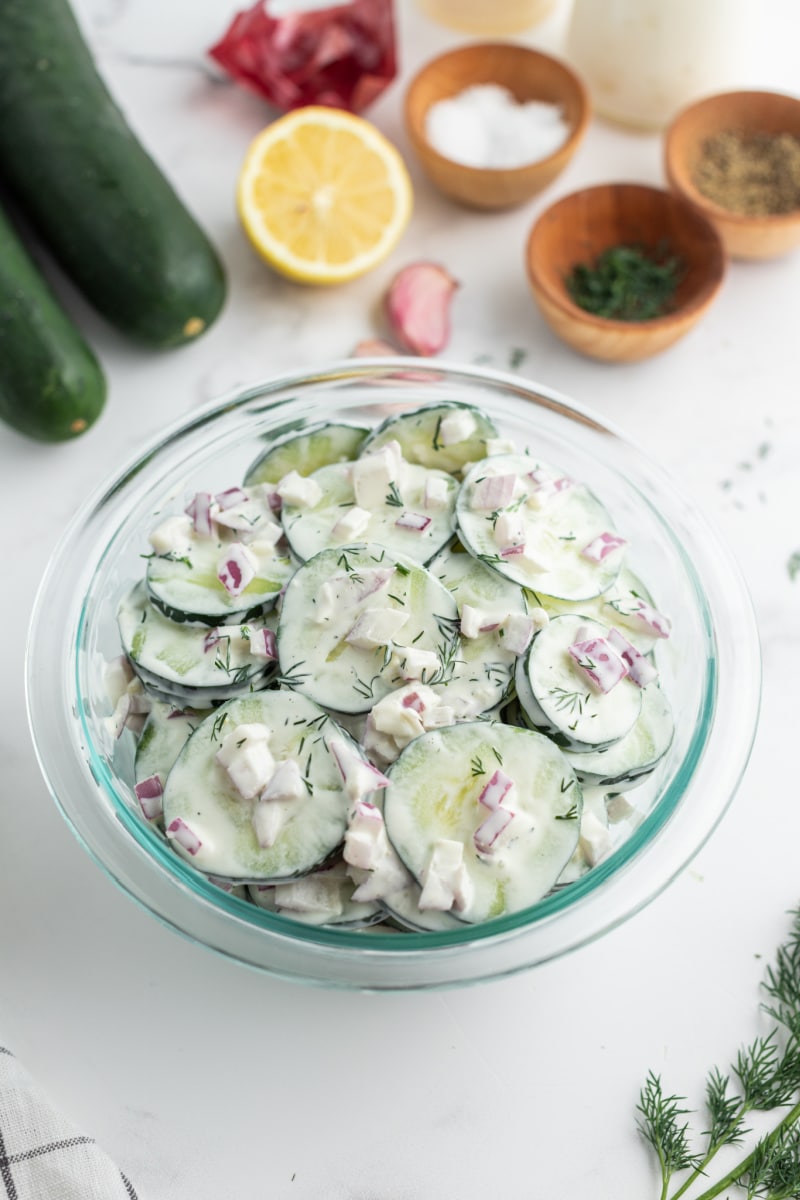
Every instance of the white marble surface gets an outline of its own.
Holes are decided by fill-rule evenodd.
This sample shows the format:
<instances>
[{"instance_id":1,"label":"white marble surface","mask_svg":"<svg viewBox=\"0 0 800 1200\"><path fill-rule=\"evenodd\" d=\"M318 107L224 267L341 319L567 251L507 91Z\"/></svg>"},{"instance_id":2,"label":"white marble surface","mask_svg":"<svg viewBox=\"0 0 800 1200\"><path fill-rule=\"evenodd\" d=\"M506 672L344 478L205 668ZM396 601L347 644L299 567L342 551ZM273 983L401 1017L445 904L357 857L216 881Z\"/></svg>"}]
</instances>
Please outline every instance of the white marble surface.
<instances>
[{"instance_id":1,"label":"white marble surface","mask_svg":"<svg viewBox=\"0 0 800 1200\"><path fill-rule=\"evenodd\" d=\"M135 126L218 244L230 273L230 299L220 323L196 346L164 356L142 353L105 327L60 280L59 286L97 347L112 384L107 412L92 434L68 446L43 447L0 428L0 491L6 584L1 594L5 684L0 705L4 771L0 791L0 1033L67 1112L106 1147L150 1200L279 1200L482 1200L486 1197L615 1200L658 1195L654 1166L635 1132L634 1105L647 1068L663 1071L666 1084L700 1102L704 1071L758 1031L757 989L764 962L786 930L786 912L800 901L800 808L786 756L795 734L800 578L792 582L788 562L800 549L800 354L797 323L800 255L764 264L734 264L714 310L688 338L655 361L615 368L580 359L554 340L537 315L525 285L521 253L529 225L550 200L585 183L613 179L661 182L660 139L593 122L579 156L543 198L512 214L477 216L450 206L414 171L418 202L410 231L390 261L365 279L335 291L302 290L278 280L252 255L237 225L231 191L243 150L270 113L241 90L213 83L201 57L232 15L230 0L81 0L79 11L107 77ZM765 697L754 754L737 798L715 835L680 878L641 914L591 947L514 979L445 994L364 996L305 989L252 974L166 931L123 896L90 861L61 820L40 777L26 726L23 695L24 632L39 576L63 527L88 491L168 422L221 392L279 370L339 357L375 328L374 307L394 269L417 256L441 259L460 279L449 359L508 365L514 347L526 352L520 372L595 407L663 463L737 551L753 595L763 640ZM748 82L792 90L800 21L796 5L774 1L758 9ZM403 73L459 38L428 23L400 0ZM400 85L394 85L370 115L404 149ZM531 40L557 47L560 26L557 14Z\"/></svg>"}]
</instances>

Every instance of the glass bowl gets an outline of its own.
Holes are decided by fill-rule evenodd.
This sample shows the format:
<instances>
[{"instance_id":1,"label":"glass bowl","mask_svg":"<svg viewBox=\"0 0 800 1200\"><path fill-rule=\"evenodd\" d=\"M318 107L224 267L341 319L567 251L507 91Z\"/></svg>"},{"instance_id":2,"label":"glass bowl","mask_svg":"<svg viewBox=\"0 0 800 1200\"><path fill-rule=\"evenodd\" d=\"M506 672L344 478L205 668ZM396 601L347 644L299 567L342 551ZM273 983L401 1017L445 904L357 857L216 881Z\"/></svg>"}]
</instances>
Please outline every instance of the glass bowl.
<instances>
[{"instance_id":1,"label":"glass bowl","mask_svg":"<svg viewBox=\"0 0 800 1200\"><path fill-rule=\"evenodd\" d=\"M124 891L171 928L235 960L274 975L316 984L370 990L442 987L499 977L542 963L591 941L639 910L668 884L701 847L727 809L745 768L754 736L759 703L760 659L754 612L738 568L692 504L681 497L663 471L616 430L548 388L490 370L404 359L345 361L315 372L285 375L196 412L171 428L90 498L65 532L41 584L32 619L26 676L29 716L41 768L62 814L91 856ZM121 653L115 615L119 598L142 573L142 557L156 513L180 512L195 490L218 491L238 482L271 436L296 423L336 420L371 426L388 416L441 400L469 402L489 413L503 435L588 484L605 504L630 546L630 562L673 623L673 636L659 645L658 669L676 716L675 740L659 767L635 793L641 820L618 827L612 853L576 882L553 891L530 909L451 932L405 933L310 927L226 893L173 852L161 834L144 822L132 789L133 736L127 732L116 741L109 732L103 665Z\"/></svg>"}]
</instances>

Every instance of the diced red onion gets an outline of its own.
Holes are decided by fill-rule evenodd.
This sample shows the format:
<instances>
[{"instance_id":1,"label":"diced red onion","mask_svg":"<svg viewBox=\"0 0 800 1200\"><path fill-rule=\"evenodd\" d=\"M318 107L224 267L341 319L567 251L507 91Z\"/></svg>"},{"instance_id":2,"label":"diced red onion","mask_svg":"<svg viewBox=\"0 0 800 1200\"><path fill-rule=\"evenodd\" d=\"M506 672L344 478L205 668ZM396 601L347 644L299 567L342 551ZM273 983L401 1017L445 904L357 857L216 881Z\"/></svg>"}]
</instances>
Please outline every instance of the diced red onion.
<instances>
[{"instance_id":1,"label":"diced red onion","mask_svg":"<svg viewBox=\"0 0 800 1200\"><path fill-rule=\"evenodd\" d=\"M243 543L234 542L227 548L218 566L218 577L228 593L232 596L238 596L256 576L257 561L252 553Z\"/></svg>"},{"instance_id":2,"label":"diced red onion","mask_svg":"<svg viewBox=\"0 0 800 1200\"><path fill-rule=\"evenodd\" d=\"M250 652L253 656L270 661L277 661L278 657L276 635L272 630L265 628L251 630L249 640Z\"/></svg>"},{"instance_id":3,"label":"diced red onion","mask_svg":"<svg viewBox=\"0 0 800 1200\"><path fill-rule=\"evenodd\" d=\"M627 544L625 539L607 530L596 537L581 550L581 556L593 562L600 563L611 554L619 550Z\"/></svg>"},{"instance_id":4,"label":"diced red onion","mask_svg":"<svg viewBox=\"0 0 800 1200\"><path fill-rule=\"evenodd\" d=\"M425 531L431 523L431 518L426 515L404 511L394 524L398 527L410 529L419 532Z\"/></svg>"},{"instance_id":5,"label":"diced red onion","mask_svg":"<svg viewBox=\"0 0 800 1200\"><path fill-rule=\"evenodd\" d=\"M540 468L536 468L528 474L535 486L535 496L539 502L545 503L573 487L573 481L566 477L550 478Z\"/></svg>"},{"instance_id":6,"label":"diced red onion","mask_svg":"<svg viewBox=\"0 0 800 1200\"><path fill-rule=\"evenodd\" d=\"M660 638L669 638L671 631L671 620L646 603L641 600L638 606L631 615L636 617L651 633Z\"/></svg>"},{"instance_id":7,"label":"diced red onion","mask_svg":"<svg viewBox=\"0 0 800 1200\"><path fill-rule=\"evenodd\" d=\"M526 651L533 637L534 623L532 617L521 613L508 614L503 625L504 634L503 645L505 649L519 656Z\"/></svg>"},{"instance_id":8,"label":"diced red onion","mask_svg":"<svg viewBox=\"0 0 800 1200\"><path fill-rule=\"evenodd\" d=\"M406 694L402 701L402 707L412 709L419 714L425 710L425 703L416 691Z\"/></svg>"},{"instance_id":9,"label":"diced red onion","mask_svg":"<svg viewBox=\"0 0 800 1200\"><path fill-rule=\"evenodd\" d=\"M383 823L383 815L379 808L369 801L364 800L360 800L356 803L353 814L370 820L374 820Z\"/></svg>"},{"instance_id":10,"label":"diced red onion","mask_svg":"<svg viewBox=\"0 0 800 1200\"><path fill-rule=\"evenodd\" d=\"M333 738L327 743L345 785L355 785L354 789L358 794L351 798L360 800L365 795L389 785L390 781L381 771L365 759L353 748L340 738Z\"/></svg>"},{"instance_id":11,"label":"diced red onion","mask_svg":"<svg viewBox=\"0 0 800 1200\"><path fill-rule=\"evenodd\" d=\"M156 819L162 815L163 809L163 789L160 777L156 774L134 785L134 790L141 807L143 814L147 820Z\"/></svg>"},{"instance_id":12,"label":"diced red onion","mask_svg":"<svg viewBox=\"0 0 800 1200\"><path fill-rule=\"evenodd\" d=\"M141 691L125 691L119 697L108 723L114 738L119 739L126 728L130 728L134 732L139 732L142 726L144 718L151 708L151 701L149 696Z\"/></svg>"},{"instance_id":13,"label":"diced red onion","mask_svg":"<svg viewBox=\"0 0 800 1200\"><path fill-rule=\"evenodd\" d=\"M207 653L216 647L220 640L227 635L216 627L208 631L203 640L203 647L204 653Z\"/></svg>"},{"instance_id":14,"label":"diced red onion","mask_svg":"<svg viewBox=\"0 0 800 1200\"><path fill-rule=\"evenodd\" d=\"M515 814L508 809L498 806L491 811L489 815L474 832L473 841L476 849L483 853L489 853L498 839L513 819Z\"/></svg>"},{"instance_id":15,"label":"diced red onion","mask_svg":"<svg viewBox=\"0 0 800 1200\"><path fill-rule=\"evenodd\" d=\"M270 509L275 514L280 513L282 506L282 499L279 493L275 491L268 493L267 501Z\"/></svg>"},{"instance_id":16,"label":"diced red onion","mask_svg":"<svg viewBox=\"0 0 800 1200\"><path fill-rule=\"evenodd\" d=\"M517 476L512 474L484 476L473 485L470 507L474 510L496 510L507 506L513 498Z\"/></svg>"},{"instance_id":17,"label":"diced red onion","mask_svg":"<svg viewBox=\"0 0 800 1200\"><path fill-rule=\"evenodd\" d=\"M479 803L492 810L502 805L508 794L514 786L514 781L498 767L482 790L478 798Z\"/></svg>"},{"instance_id":18,"label":"diced red onion","mask_svg":"<svg viewBox=\"0 0 800 1200\"><path fill-rule=\"evenodd\" d=\"M352 589L351 601L355 604L385 587L395 574L394 566L360 570L357 572L355 580L353 574L345 577L350 584Z\"/></svg>"},{"instance_id":19,"label":"diced red onion","mask_svg":"<svg viewBox=\"0 0 800 1200\"><path fill-rule=\"evenodd\" d=\"M608 635L608 641L618 653L627 667L629 676L636 685L642 688L655 681L658 677L658 672L653 664L638 650L616 629L612 628Z\"/></svg>"},{"instance_id":20,"label":"diced red onion","mask_svg":"<svg viewBox=\"0 0 800 1200\"><path fill-rule=\"evenodd\" d=\"M492 632L500 628L501 622L498 620L481 624L479 627L479 632L482 633Z\"/></svg>"},{"instance_id":21,"label":"diced red onion","mask_svg":"<svg viewBox=\"0 0 800 1200\"><path fill-rule=\"evenodd\" d=\"M222 492L216 494L214 498L220 510L223 511L246 502L249 498L246 492L240 487L235 486Z\"/></svg>"},{"instance_id":22,"label":"diced red onion","mask_svg":"<svg viewBox=\"0 0 800 1200\"><path fill-rule=\"evenodd\" d=\"M235 886L231 881L213 876L208 876L208 881L226 893L231 893L235 890Z\"/></svg>"},{"instance_id":23,"label":"diced red onion","mask_svg":"<svg viewBox=\"0 0 800 1200\"><path fill-rule=\"evenodd\" d=\"M167 715L166 719L169 720L179 718L195 717L197 714L195 710L191 708L186 708L182 709L172 709Z\"/></svg>"},{"instance_id":24,"label":"diced red onion","mask_svg":"<svg viewBox=\"0 0 800 1200\"><path fill-rule=\"evenodd\" d=\"M202 842L195 832L179 817L173 820L167 827L166 832L167 837L173 839L191 855L196 855L202 846Z\"/></svg>"},{"instance_id":25,"label":"diced red onion","mask_svg":"<svg viewBox=\"0 0 800 1200\"><path fill-rule=\"evenodd\" d=\"M518 544L505 547L500 550L500 557L506 559L518 555L523 555L525 552L525 543Z\"/></svg>"},{"instance_id":26,"label":"diced red onion","mask_svg":"<svg viewBox=\"0 0 800 1200\"><path fill-rule=\"evenodd\" d=\"M197 492L190 503L184 511L192 520L194 531L201 536L211 536L213 532L211 509L212 496L207 492Z\"/></svg>"},{"instance_id":27,"label":"diced red onion","mask_svg":"<svg viewBox=\"0 0 800 1200\"><path fill-rule=\"evenodd\" d=\"M575 661L579 669L583 672L596 688L606 695L628 674L628 666L606 638L598 637L587 640L574 642L568 649L569 654Z\"/></svg>"}]
</instances>

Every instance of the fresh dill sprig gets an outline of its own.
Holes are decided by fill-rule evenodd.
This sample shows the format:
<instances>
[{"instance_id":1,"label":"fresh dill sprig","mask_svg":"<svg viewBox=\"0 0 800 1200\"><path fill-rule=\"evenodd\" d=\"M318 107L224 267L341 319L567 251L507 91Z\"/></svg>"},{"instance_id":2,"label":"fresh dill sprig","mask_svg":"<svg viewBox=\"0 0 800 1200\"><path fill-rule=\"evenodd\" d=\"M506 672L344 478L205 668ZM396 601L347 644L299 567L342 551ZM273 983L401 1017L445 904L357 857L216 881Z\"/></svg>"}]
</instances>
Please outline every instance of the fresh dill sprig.
<instances>
[{"instance_id":1,"label":"fresh dill sprig","mask_svg":"<svg viewBox=\"0 0 800 1200\"><path fill-rule=\"evenodd\" d=\"M398 507L402 507L404 503L400 495L396 482L390 480L389 485L389 491L384 501L387 506Z\"/></svg>"},{"instance_id":2,"label":"fresh dill sprig","mask_svg":"<svg viewBox=\"0 0 800 1200\"><path fill-rule=\"evenodd\" d=\"M704 1200L732 1196L732 1189L738 1189L747 1200L795 1200L800 1196L800 911L795 911L790 935L777 951L774 965L768 968L762 986L770 1000L760 1007L778 1022L778 1027L739 1050L728 1075L715 1067L707 1074L705 1096L708 1124L699 1136L694 1134L687 1119L692 1111L682 1107L684 1097L664 1094L659 1076L650 1071L641 1091L637 1108L639 1131L657 1154L661 1173L660 1200L678 1200L682 1197ZM750 1131L746 1124L748 1113L785 1111L772 1130L757 1140L750 1151L717 1182L710 1182L709 1168L720 1149L742 1146ZM679 1172L688 1172L681 1183L671 1191L672 1178ZM693 1188L702 1180L702 1192Z\"/></svg>"}]
</instances>

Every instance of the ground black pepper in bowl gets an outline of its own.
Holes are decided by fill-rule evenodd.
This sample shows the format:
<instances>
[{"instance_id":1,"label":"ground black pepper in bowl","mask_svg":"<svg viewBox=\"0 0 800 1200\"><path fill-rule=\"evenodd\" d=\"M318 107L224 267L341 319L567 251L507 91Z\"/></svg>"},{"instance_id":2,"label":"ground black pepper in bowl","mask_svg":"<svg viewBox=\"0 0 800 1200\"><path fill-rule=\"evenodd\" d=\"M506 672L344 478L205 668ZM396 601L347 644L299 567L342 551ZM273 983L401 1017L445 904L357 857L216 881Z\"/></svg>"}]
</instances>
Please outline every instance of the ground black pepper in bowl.
<instances>
[{"instance_id":1,"label":"ground black pepper in bowl","mask_svg":"<svg viewBox=\"0 0 800 1200\"><path fill-rule=\"evenodd\" d=\"M800 138L788 133L744 133L726 129L706 139L702 147L702 156L694 171L694 182L699 191L711 201L733 212L755 216L780 214L800 209Z\"/></svg>"}]
</instances>

